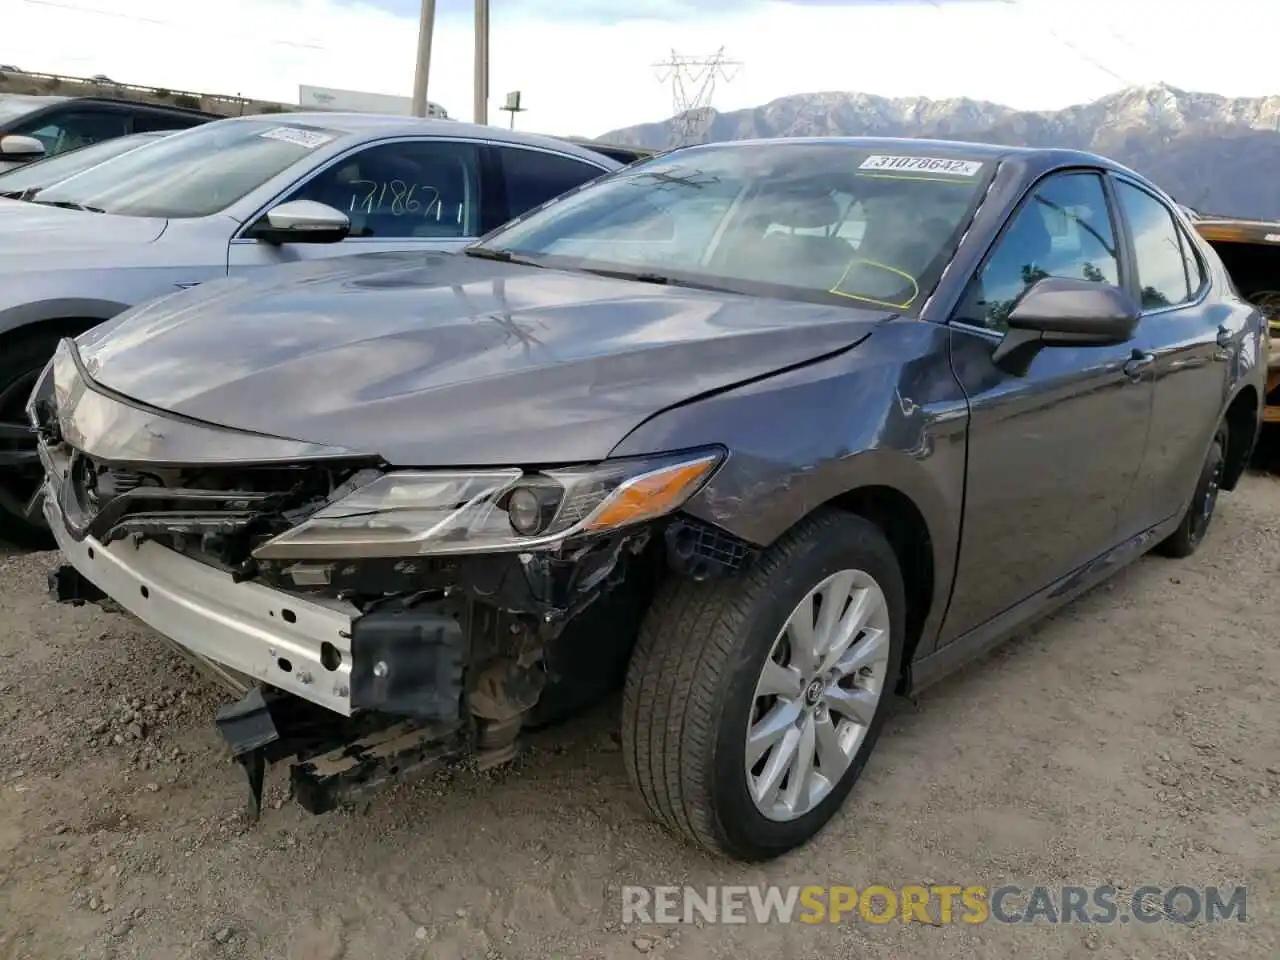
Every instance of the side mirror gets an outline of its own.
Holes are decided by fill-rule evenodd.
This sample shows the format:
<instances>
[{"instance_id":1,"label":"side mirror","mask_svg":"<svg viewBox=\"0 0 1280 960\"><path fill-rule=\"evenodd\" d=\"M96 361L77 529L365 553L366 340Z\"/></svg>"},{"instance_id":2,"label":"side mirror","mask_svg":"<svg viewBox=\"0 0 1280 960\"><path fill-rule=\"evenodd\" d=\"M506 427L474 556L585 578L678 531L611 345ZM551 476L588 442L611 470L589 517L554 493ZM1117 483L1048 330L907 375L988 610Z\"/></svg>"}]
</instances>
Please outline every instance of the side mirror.
<instances>
[{"instance_id":1,"label":"side mirror","mask_svg":"<svg viewBox=\"0 0 1280 960\"><path fill-rule=\"evenodd\" d=\"M45 152L44 144L36 138L17 134L0 135L0 155L8 159L21 160L33 160L43 156Z\"/></svg>"},{"instance_id":2,"label":"side mirror","mask_svg":"<svg viewBox=\"0 0 1280 960\"><path fill-rule=\"evenodd\" d=\"M1046 277L1038 281L1024 293L1007 318L1008 331L993 354L993 362L1019 375L1024 374L1031 359L1043 346L1101 346L1125 343L1131 338L1140 316L1140 307L1126 291L1112 284L1071 278Z\"/></svg>"},{"instance_id":3,"label":"side mirror","mask_svg":"<svg viewBox=\"0 0 1280 960\"><path fill-rule=\"evenodd\" d=\"M308 200L295 200L282 203L271 209L248 231L247 236L271 244L302 243L334 243L345 239L349 234L351 227L349 218L342 212L328 205Z\"/></svg>"}]
</instances>

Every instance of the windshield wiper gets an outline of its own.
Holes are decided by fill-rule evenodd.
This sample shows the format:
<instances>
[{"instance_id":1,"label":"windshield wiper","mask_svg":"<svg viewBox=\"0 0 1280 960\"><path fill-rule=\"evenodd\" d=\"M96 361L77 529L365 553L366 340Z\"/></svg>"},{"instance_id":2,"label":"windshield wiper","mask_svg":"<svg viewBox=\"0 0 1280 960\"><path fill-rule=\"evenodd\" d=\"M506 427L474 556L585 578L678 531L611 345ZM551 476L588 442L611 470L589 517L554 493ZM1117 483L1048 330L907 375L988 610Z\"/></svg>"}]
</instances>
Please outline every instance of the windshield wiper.
<instances>
[{"instance_id":1,"label":"windshield wiper","mask_svg":"<svg viewBox=\"0 0 1280 960\"><path fill-rule=\"evenodd\" d=\"M482 259L487 259L499 262L538 267L542 267L543 265L528 259L514 255L510 251L483 247L468 247L460 251L465 255Z\"/></svg>"},{"instance_id":2,"label":"windshield wiper","mask_svg":"<svg viewBox=\"0 0 1280 960\"><path fill-rule=\"evenodd\" d=\"M102 208L97 207L65 200L42 200L37 197L32 197L29 201L36 204L52 206L58 208L97 213L106 213Z\"/></svg>"},{"instance_id":3,"label":"windshield wiper","mask_svg":"<svg viewBox=\"0 0 1280 960\"><path fill-rule=\"evenodd\" d=\"M732 293L737 292L729 288L695 280L688 280L650 271L631 272L626 270L581 266L576 268L595 275L611 278L651 284L703 290L714 292Z\"/></svg>"},{"instance_id":4,"label":"windshield wiper","mask_svg":"<svg viewBox=\"0 0 1280 960\"><path fill-rule=\"evenodd\" d=\"M0 198L19 200L23 199L26 190L11 190L7 191L0 191Z\"/></svg>"}]
</instances>

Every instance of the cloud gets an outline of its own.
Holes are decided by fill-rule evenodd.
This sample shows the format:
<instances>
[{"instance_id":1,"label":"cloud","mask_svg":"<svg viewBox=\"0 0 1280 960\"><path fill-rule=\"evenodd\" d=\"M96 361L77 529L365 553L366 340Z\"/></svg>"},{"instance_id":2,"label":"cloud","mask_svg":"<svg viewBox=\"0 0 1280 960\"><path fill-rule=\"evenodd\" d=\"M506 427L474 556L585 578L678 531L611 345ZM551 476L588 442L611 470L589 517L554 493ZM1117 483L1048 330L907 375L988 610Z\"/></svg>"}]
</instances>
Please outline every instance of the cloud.
<instances>
[{"instance_id":1,"label":"cloud","mask_svg":"<svg viewBox=\"0 0 1280 960\"><path fill-rule=\"evenodd\" d=\"M1257 17L1257 0L1215 0L1214 16L1205 16L1198 0L1076 0L1067 8L1057 0L856 0L632 0L492 0L490 121L507 121L498 109L507 90L520 89L529 110L518 117L521 127L562 134L590 134L671 115L674 98L652 65L675 50L695 54L724 49L744 67L715 91L715 105L725 109L758 105L790 93L848 89L885 95L969 96L1026 108L1050 108L1093 99L1123 84L1164 80L1182 88L1252 96L1275 90L1268 33L1238 29ZM301 83L407 96L412 90L417 32L417 0L16 0L4 0L0 61L39 71L85 76L101 72L124 82L296 101ZM440 15L434 44L429 96L459 118L470 119L472 100L472 0L438 0ZM1196 23L1195 49L1231 49L1231 57L1184 57L1188 17Z\"/></svg>"}]
</instances>

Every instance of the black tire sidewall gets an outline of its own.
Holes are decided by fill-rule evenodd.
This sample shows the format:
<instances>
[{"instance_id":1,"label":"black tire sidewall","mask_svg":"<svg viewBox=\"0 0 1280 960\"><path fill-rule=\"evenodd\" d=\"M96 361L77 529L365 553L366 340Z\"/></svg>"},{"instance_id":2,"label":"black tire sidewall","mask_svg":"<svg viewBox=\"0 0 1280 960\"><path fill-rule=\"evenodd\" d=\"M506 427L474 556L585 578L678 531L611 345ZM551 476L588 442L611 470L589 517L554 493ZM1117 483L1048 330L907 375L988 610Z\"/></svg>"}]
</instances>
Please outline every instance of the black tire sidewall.
<instances>
[{"instance_id":1,"label":"black tire sidewall","mask_svg":"<svg viewBox=\"0 0 1280 960\"><path fill-rule=\"evenodd\" d=\"M0 346L0 389L6 388L18 378L40 369L51 359L61 339L67 336L75 336L79 329L70 325L59 325L54 327L34 329L28 333L20 332L9 337ZM34 549L52 549L54 542L51 534L42 523L32 524L24 518L8 512L0 506L0 541L7 540L19 546Z\"/></svg>"},{"instance_id":2,"label":"black tire sidewall","mask_svg":"<svg viewBox=\"0 0 1280 960\"><path fill-rule=\"evenodd\" d=\"M1225 460L1227 439L1225 427L1220 427L1216 433L1206 456L1187 517L1187 534L1192 544L1197 545L1204 540L1216 513L1216 499L1213 511L1206 517L1202 526L1197 527L1197 519L1203 512L1204 500L1208 493L1208 488L1213 474Z\"/></svg>"},{"instance_id":3,"label":"black tire sidewall","mask_svg":"<svg viewBox=\"0 0 1280 960\"><path fill-rule=\"evenodd\" d=\"M780 566L769 590L758 597L749 613L750 628L735 649L734 666L721 685L710 785L718 829L730 848L750 859L767 859L806 842L834 815L861 774L886 719L900 672L905 627L905 603L902 576L891 547L875 527L859 518L851 517L836 530L817 531L811 542ZM889 610L891 630L889 662L884 693L871 724L851 764L829 795L808 814L789 822L772 821L759 812L749 793L744 761L745 739L757 681L779 632L799 601L822 580L843 569L859 569L869 574L881 585Z\"/></svg>"}]
</instances>

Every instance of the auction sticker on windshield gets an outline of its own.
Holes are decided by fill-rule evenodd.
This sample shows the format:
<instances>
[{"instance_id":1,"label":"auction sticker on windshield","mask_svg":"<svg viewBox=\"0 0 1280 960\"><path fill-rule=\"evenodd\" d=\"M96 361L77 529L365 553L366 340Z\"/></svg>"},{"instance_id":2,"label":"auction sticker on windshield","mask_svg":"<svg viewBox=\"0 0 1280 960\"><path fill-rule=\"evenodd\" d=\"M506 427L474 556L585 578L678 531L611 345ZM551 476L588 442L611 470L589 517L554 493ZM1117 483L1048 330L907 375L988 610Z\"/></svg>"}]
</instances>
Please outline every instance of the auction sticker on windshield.
<instances>
[{"instance_id":1,"label":"auction sticker on windshield","mask_svg":"<svg viewBox=\"0 0 1280 960\"><path fill-rule=\"evenodd\" d=\"M969 178L975 177L982 170L982 163L977 161L911 156L873 155L866 158L860 165L860 169L883 172L918 173Z\"/></svg>"},{"instance_id":2,"label":"auction sticker on windshield","mask_svg":"<svg viewBox=\"0 0 1280 960\"><path fill-rule=\"evenodd\" d=\"M317 131L284 126L268 129L259 135L263 138L275 139L293 143L311 149L318 147L334 139L333 135Z\"/></svg>"}]
</instances>

